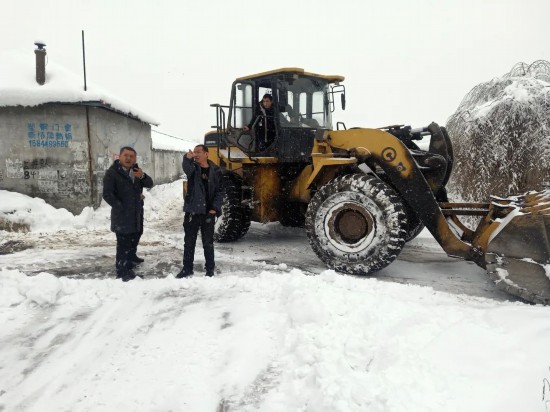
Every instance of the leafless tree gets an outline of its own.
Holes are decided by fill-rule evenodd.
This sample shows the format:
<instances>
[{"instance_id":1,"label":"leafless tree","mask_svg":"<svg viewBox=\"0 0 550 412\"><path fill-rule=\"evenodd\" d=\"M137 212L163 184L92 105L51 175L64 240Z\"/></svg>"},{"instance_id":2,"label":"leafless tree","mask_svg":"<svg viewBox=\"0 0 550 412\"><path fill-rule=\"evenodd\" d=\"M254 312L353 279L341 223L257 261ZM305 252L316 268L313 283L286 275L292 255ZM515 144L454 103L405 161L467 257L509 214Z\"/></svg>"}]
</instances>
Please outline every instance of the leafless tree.
<instances>
[{"instance_id":1,"label":"leafless tree","mask_svg":"<svg viewBox=\"0 0 550 412\"><path fill-rule=\"evenodd\" d=\"M522 193L531 190L541 190L550 180L550 62L539 60L531 64L519 63L514 66L509 73L476 86L466 95L456 111L448 120L447 128L453 143L455 158L455 165L450 186L451 195L455 200L476 201L486 201L490 195L503 196Z\"/></svg>"}]
</instances>

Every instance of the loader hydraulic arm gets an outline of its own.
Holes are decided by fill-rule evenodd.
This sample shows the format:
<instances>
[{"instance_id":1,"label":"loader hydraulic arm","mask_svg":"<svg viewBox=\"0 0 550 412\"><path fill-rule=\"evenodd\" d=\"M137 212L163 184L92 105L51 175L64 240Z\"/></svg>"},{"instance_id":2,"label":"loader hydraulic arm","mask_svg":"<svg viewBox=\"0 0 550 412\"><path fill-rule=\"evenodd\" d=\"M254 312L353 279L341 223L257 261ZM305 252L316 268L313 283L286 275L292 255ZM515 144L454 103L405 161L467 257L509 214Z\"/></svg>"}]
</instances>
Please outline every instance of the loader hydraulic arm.
<instances>
[{"instance_id":1,"label":"loader hydraulic arm","mask_svg":"<svg viewBox=\"0 0 550 412\"><path fill-rule=\"evenodd\" d=\"M379 129L372 129L359 128L355 129L327 132L326 141L334 148L347 150L355 154L358 160L363 160L371 159L384 171L393 186L401 196L417 214L421 220L448 255L474 261L481 266L485 266L482 252L459 239L450 227L428 182L420 170L408 148L394 135Z\"/></svg>"}]
</instances>

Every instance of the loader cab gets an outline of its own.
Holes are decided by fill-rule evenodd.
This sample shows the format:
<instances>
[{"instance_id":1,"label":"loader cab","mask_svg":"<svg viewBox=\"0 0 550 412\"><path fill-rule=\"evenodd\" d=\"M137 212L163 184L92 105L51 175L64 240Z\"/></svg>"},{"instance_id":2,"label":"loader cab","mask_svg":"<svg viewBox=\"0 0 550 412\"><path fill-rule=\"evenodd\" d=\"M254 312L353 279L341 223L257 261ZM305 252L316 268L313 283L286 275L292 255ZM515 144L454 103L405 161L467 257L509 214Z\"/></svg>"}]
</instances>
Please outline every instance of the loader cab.
<instances>
[{"instance_id":1,"label":"loader cab","mask_svg":"<svg viewBox=\"0 0 550 412\"><path fill-rule=\"evenodd\" d=\"M338 83L345 78L338 76L324 76L305 72L301 69L281 69L240 78L233 82L227 120L226 132L230 142L235 142L239 148L249 155L269 157L276 157L279 162L309 162L316 131L320 129L332 129L332 113L334 109L334 97L337 92L343 94L343 87ZM273 98L272 111L268 114L259 116L258 108L264 94L270 94ZM258 146L258 139L265 137L265 124L270 124L270 132L274 133L269 140L270 144L262 151ZM244 126L251 126L249 131L243 131Z\"/></svg>"}]
</instances>

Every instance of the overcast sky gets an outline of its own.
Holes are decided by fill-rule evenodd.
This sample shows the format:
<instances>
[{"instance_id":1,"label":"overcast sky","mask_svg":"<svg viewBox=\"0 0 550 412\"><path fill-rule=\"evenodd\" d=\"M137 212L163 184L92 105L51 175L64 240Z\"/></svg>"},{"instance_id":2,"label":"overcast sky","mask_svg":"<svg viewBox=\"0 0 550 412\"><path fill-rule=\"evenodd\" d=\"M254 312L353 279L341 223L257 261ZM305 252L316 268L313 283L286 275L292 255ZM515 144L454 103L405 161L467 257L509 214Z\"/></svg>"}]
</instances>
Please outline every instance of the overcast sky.
<instances>
[{"instance_id":1,"label":"overcast sky","mask_svg":"<svg viewBox=\"0 0 550 412\"><path fill-rule=\"evenodd\" d=\"M515 63L550 59L550 0L388 0L384 1L358 0L280 0L271 2L247 0L157 1L75 0L25 1L3 0L0 30L0 50L13 49L29 52L29 64L34 64L34 40L46 42L49 59L77 73L82 73L81 30L85 31L88 82L94 82L152 115L161 122L158 130L199 141L215 120L215 113L209 103L228 103L231 82L237 77L282 67L300 67L312 72L344 75L348 101L347 110L334 118L345 122L347 126L379 127L391 124L410 124L414 127L426 125L432 120L444 125L466 93L477 84L508 72Z\"/></svg>"}]
</instances>

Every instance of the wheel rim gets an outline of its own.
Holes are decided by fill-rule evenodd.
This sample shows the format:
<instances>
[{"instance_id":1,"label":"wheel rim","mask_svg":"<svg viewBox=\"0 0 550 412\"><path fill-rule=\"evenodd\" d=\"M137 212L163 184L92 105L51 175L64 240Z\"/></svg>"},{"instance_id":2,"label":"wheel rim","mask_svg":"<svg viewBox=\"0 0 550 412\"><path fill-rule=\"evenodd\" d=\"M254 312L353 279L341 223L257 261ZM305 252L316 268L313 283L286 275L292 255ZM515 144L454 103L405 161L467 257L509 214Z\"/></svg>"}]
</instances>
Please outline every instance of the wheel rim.
<instances>
[{"instance_id":1,"label":"wheel rim","mask_svg":"<svg viewBox=\"0 0 550 412\"><path fill-rule=\"evenodd\" d=\"M373 216L363 205L353 202L344 202L336 205L328 211L325 229L331 243L340 249L351 252L355 251L364 247L371 242L374 236L375 228L375 221Z\"/></svg>"}]
</instances>

